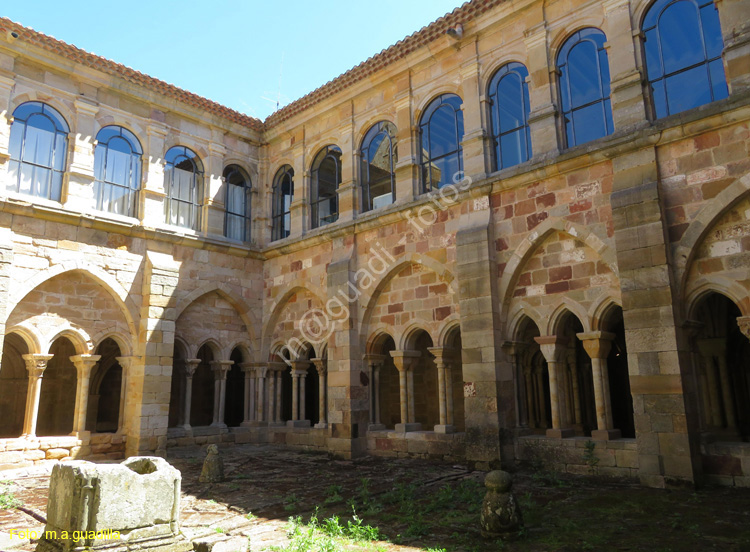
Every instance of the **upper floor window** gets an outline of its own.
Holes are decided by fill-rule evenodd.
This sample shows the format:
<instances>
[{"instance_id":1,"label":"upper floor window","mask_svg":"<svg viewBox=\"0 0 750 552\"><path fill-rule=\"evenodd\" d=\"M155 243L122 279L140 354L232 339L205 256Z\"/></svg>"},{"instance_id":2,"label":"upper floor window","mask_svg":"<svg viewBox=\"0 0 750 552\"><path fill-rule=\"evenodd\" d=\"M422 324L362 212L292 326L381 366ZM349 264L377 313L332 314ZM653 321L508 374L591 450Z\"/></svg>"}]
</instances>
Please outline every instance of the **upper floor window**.
<instances>
[{"instance_id":1,"label":"upper floor window","mask_svg":"<svg viewBox=\"0 0 750 552\"><path fill-rule=\"evenodd\" d=\"M571 147L597 139L612 133L614 128L610 98L610 75L607 54L604 46L606 38L603 32L594 28L585 28L573 34L563 45L557 57L557 66L559 77L559 87L566 147Z\"/></svg>"},{"instance_id":2,"label":"upper floor window","mask_svg":"<svg viewBox=\"0 0 750 552\"><path fill-rule=\"evenodd\" d=\"M17 107L13 113L13 122L11 128L9 150L10 156L8 190L57 201L61 200L63 177L66 164L68 125L60 113L48 105L40 102L27 102Z\"/></svg>"},{"instance_id":3,"label":"upper floor window","mask_svg":"<svg viewBox=\"0 0 750 552\"><path fill-rule=\"evenodd\" d=\"M272 198L272 240L277 240L285 238L289 236L291 228L291 204L293 200L294 192L294 181L293 183L294 172L291 166L285 165L278 170L274 179Z\"/></svg>"},{"instance_id":4,"label":"upper floor window","mask_svg":"<svg viewBox=\"0 0 750 552\"><path fill-rule=\"evenodd\" d=\"M394 167L397 161L396 138L396 128L391 122L383 121L375 124L366 134L361 147L361 175L362 197L362 210L367 211L392 204L395 197L395 178Z\"/></svg>"},{"instance_id":5,"label":"upper floor window","mask_svg":"<svg viewBox=\"0 0 750 552\"><path fill-rule=\"evenodd\" d=\"M492 131L494 171L522 163L531 157L531 146L528 119L530 108L528 86L527 82L528 72L525 66L519 63L513 62L503 66L495 73L490 82L489 89L490 110L491 114L490 121Z\"/></svg>"},{"instance_id":6,"label":"upper floor window","mask_svg":"<svg viewBox=\"0 0 750 552\"><path fill-rule=\"evenodd\" d=\"M251 181L243 169L236 165L228 165L223 172L226 190L225 236L231 239L242 241L249 241L251 236Z\"/></svg>"},{"instance_id":7,"label":"upper floor window","mask_svg":"<svg viewBox=\"0 0 750 552\"><path fill-rule=\"evenodd\" d=\"M138 194L141 178L142 147L134 134L127 129L117 126L108 126L101 129L96 136L96 142L94 165L95 179L94 190L97 210L130 216L136 216Z\"/></svg>"},{"instance_id":8,"label":"upper floor window","mask_svg":"<svg viewBox=\"0 0 750 552\"><path fill-rule=\"evenodd\" d=\"M165 204L166 223L199 231L201 222L200 218L203 198L203 166L198 156L190 149L180 146L176 146L169 149L165 156L166 165L165 172L165 189L167 196Z\"/></svg>"},{"instance_id":9,"label":"upper floor window","mask_svg":"<svg viewBox=\"0 0 750 552\"><path fill-rule=\"evenodd\" d=\"M312 164L311 185L311 211L312 229L334 222L338 219L338 187L341 182L341 151L336 145L331 145L322 149L316 156Z\"/></svg>"},{"instance_id":10,"label":"upper floor window","mask_svg":"<svg viewBox=\"0 0 750 552\"><path fill-rule=\"evenodd\" d=\"M722 61L723 41L717 9L712 0L657 0L646 13L642 27L647 74L655 117L659 118L728 97L728 89Z\"/></svg>"},{"instance_id":11,"label":"upper floor window","mask_svg":"<svg viewBox=\"0 0 750 552\"><path fill-rule=\"evenodd\" d=\"M444 185L455 182L454 178L463 170L462 143L464 130L461 98L454 94L443 94L431 102L425 110L420 120L421 150L421 162L422 186L424 192L443 187Z\"/></svg>"}]
</instances>

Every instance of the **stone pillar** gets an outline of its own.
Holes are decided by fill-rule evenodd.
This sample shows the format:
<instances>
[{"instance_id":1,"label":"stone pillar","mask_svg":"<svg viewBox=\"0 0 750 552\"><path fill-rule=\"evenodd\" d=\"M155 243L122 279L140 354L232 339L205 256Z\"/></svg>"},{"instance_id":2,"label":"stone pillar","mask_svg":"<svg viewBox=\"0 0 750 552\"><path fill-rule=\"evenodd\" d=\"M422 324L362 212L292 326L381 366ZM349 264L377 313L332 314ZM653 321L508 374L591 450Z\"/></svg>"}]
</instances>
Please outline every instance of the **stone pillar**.
<instances>
[{"instance_id":1,"label":"stone pillar","mask_svg":"<svg viewBox=\"0 0 750 552\"><path fill-rule=\"evenodd\" d=\"M398 160L394 165L395 179L395 202L406 203L412 201L419 192L417 188L420 184L419 163L419 145L418 121L413 121L413 113L411 83L411 72L407 71L400 74L396 79L396 86L397 90L394 99L394 105L396 112L396 118L398 153Z\"/></svg>"},{"instance_id":2,"label":"stone pillar","mask_svg":"<svg viewBox=\"0 0 750 552\"><path fill-rule=\"evenodd\" d=\"M276 386L275 391L276 395L274 401L275 411L273 415L273 419L276 424L284 424L281 418L282 396L282 382L283 374L289 367L284 363L274 363L273 366L274 372L274 376L276 380Z\"/></svg>"},{"instance_id":3,"label":"stone pillar","mask_svg":"<svg viewBox=\"0 0 750 552\"><path fill-rule=\"evenodd\" d=\"M242 426L249 426L255 418L255 397L256 379L254 367L252 363L241 363L239 366L243 373L244 377L244 409Z\"/></svg>"},{"instance_id":4,"label":"stone pillar","mask_svg":"<svg viewBox=\"0 0 750 552\"><path fill-rule=\"evenodd\" d=\"M615 335L608 332L594 331L596 332L584 332L576 334L581 341L586 352L591 359L593 384L597 419L597 430L592 431L592 438L596 440L609 440L621 437L621 431L613 427L607 360Z\"/></svg>"},{"instance_id":5,"label":"stone pillar","mask_svg":"<svg viewBox=\"0 0 750 552\"><path fill-rule=\"evenodd\" d=\"M69 358L74 365L77 372L77 383L73 430L72 434L80 437L86 430L86 421L88 406L90 376L93 368L100 359L101 355L76 355Z\"/></svg>"},{"instance_id":6,"label":"stone pillar","mask_svg":"<svg viewBox=\"0 0 750 552\"><path fill-rule=\"evenodd\" d=\"M287 426L292 427L309 427L310 423L309 420L303 420L305 403L304 398L304 387L300 389L300 385L304 386L306 374L309 366L309 361L292 361L292 415L292 420L287 422Z\"/></svg>"},{"instance_id":7,"label":"stone pillar","mask_svg":"<svg viewBox=\"0 0 750 552\"><path fill-rule=\"evenodd\" d=\"M370 421L368 429L373 431L385 429L385 427L380 420L380 371L383 365L385 359L384 355L368 354L365 357L365 361L369 369L369 376L370 388L369 399Z\"/></svg>"},{"instance_id":8,"label":"stone pillar","mask_svg":"<svg viewBox=\"0 0 750 552\"><path fill-rule=\"evenodd\" d=\"M265 380L268 369L268 366L260 364L256 366L257 383L256 422L259 425L266 425L265 408L265 396L266 392L265 385Z\"/></svg>"},{"instance_id":9,"label":"stone pillar","mask_svg":"<svg viewBox=\"0 0 750 552\"><path fill-rule=\"evenodd\" d=\"M395 366L399 373L400 395L400 403L401 423L395 425L395 431L399 432L416 431L421 430L421 425L412 421L409 410L409 397L414 395L409 388L410 384L408 375L412 370L412 363L417 361L422 355L417 351L395 351L389 351ZM413 378L410 383L413 385Z\"/></svg>"},{"instance_id":10,"label":"stone pillar","mask_svg":"<svg viewBox=\"0 0 750 552\"><path fill-rule=\"evenodd\" d=\"M121 386L117 433L119 434L127 431L127 420L125 415L128 396L127 392L129 373L132 366L142 360L136 357L129 356L127 357L115 357L121 367L122 371Z\"/></svg>"},{"instance_id":11,"label":"stone pillar","mask_svg":"<svg viewBox=\"0 0 750 552\"><path fill-rule=\"evenodd\" d=\"M620 131L646 124L646 114L641 72L637 68L635 61L637 56L632 26L629 0L604 0L603 5L605 17L608 24L607 43L607 54L611 77L611 103L615 130Z\"/></svg>"},{"instance_id":12,"label":"stone pillar","mask_svg":"<svg viewBox=\"0 0 750 552\"><path fill-rule=\"evenodd\" d=\"M528 413L527 418L529 426L532 428L538 427L538 418L537 413L538 411L535 399L534 390L534 384L532 370L530 366L524 366L523 371L526 387L526 402L528 406Z\"/></svg>"},{"instance_id":13,"label":"stone pillar","mask_svg":"<svg viewBox=\"0 0 750 552\"><path fill-rule=\"evenodd\" d=\"M337 190L338 200L338 219L342 221L352 221L359 210L358 195L358 148L354 141L354 124L352 103L347 103L345 108L342 104L339 113L347 118L339 127L338 135L339 139L337 144L341 149L342 153L341 160L341 181ZM343 108L347 111L345 116L342 112Z\"/></svg>"},{"instance_id":14,"label":"stone pillar","mask_svg":"<svg viewBox=\"0 0 750 552\"><path fill-rule=\"evenodd\" d=\"M95 207L93 183L95 178L94 171L94 138L96 134L96 124L95 117L100 107L92 100L83 96L79 96L74 100L75 114L75 121L71 122L72 131L70 137L72 155L69 160L69 166L66 172L67 182L67 192L61 199L67 208L73 210L91 210Z\"/></svg>"},{"instance_id":15,"label":"stone pillar","mask_svg":"<svg viewBox=\"0 0 750 552\"><path fill-rule=\"evenodd\" d=\"M28 383L26 404L23 429L23 437L30 438L36 437L36 430L38 415L42 378L48 362L52 359L54 355L32 354L23 355L28 373Z\"/></svg>"},{"instance_id":16,"label":"stone pillar","mask_svg":"<svg viewBox=\"0 0 750 552\"><path fill-rule=\"evenodd\" d=\"M689 344L685 330L676 324L679 317L676 306L682 303L672 269L678 261L671 258L672 250L669 244L656 153L654 147L646 147L613 157L613 191L610 197L622 300L629 373L639 458L639 478L643 484L656 487L693 485L700 478L702 463L699 438L698 396L696 392Z\"/></svg>"},{"instance_id":17,"label":"stone pillar","mask_svg":"<svg viewBox=\"0 0 750 552\"><path fill-rule=\"evenodd\" d=\"M490 127L483 122L483 117L488 112L478 109L485 94L481 91L480 67L477 55L478 48L475 41L466 41L461 45L460 55L462 62L460 70L463 94L464 135L462 142L464 173L475 181L485 178L487 173L489 148L487 143L488 137L486 129Z\"/></svg>"},{"instance_id":18,"label":"stone pillar","mask_svg":"<svg viewBox=\"0 0 750 552\"><path fill-rule=\"evenodd\" d=\"M549 336L534 337L535 341L539 344L548 366L552 428L547 430L547 437L562 438L573 436L573 431L570 425L570 421L567 416L567 406L566 399L567 391L564 377L565 361L564 357L568 343L568 338L553 335Z\"/></svg>"},{"instance_id":19,"label":"stone pillar","mask_svg":"<svg viewBox=\"0 0 750 552\"><path fill-rule=\"evenodd\" d=\"M280 392L280 371L275 365L276 363L269 364L268 379L268 399L267 403L268 421L270 425L279 422L276 412L278 410L279 404L277 393L277 388Z\"/></svg>"},{"instance_id":20,"label":"stone pillar","mask_svg":"<svg viewBox=\"0 0 750 552\"><path fill-rule=\"evenodd\" d=\"M554 61L549 59L548 32L542 7L535 9L528 22L524 40L528 57L530 114L528 119L532 146L534 155L552 154L558 151L557 127L555 118L557 113L557 107L553 102L553 87L555 82L552 78L554 69Z\"/></svg>"},{"instance_id":21,"label":"stone pillar","mask_svg":"<svg viewBox=\"0 0 750 552\"><path fill-rule=\"evenodd\" d=\"M142 220L153 226L162 226L166 223L164 205L166 195L164 185L164 164L163 157L166 152L166 138L169 132L168 127L151 119L146 129L147 137L143 159L143 170L144 180L142 189L143 199L143 210L139 215Z\"/></svg>"},{"instance_id":22,"label":"stone pillar","mask_svg":"<svg viewBox=\"0 0 750 552\"><path fill-rule=\"evenodd\" d=\"M227 151L223 143L224 132L212 126L211 131L211 140L208 145L208 157L204 161L206 168L204 194L200 199L202 205L201 214L201 227L198 229L210 235L219 236L224 236L226 209L225 201L226 195L226 184L223 177L223 173Z\"/></svg>"},{"instance_id":23,"label":"stone pillar","mask_svg":"<svg viewBox=\"0 0 750 552\"><path fill-rule=\"evenodd\" d=\"M500 301L497 297L497 278L496 242L494 236L495 223L492 219L489 198L475 189L476 195L465 204L467 211L460 214L456 236L456 271L462 347L462 377L464 388L470 391L464 396L466 458L469 465L477 469L495 469L500 467L504 451L513 455L512 439L500 440L514 424L515 400L512 367L499 347L503 340L499 322L501 318Z\"/></svg>"},{"instance_id":24,"label":"stone pillar","mask_svg":"<svg viewBox=\"0 0 750 552\"><path fill-rule=\"evenodd\" d=\"M434 361L436 365L438 376L439 425L434 426L435 433L451 433L455 432L455 427L452 423L452 415L450 422L448 415L448 396L452 396L452 391L450 383L448 367L449 359L447 358L450 352L440 347L433 347L428 349L430 353L434 356Z\"/></svg>"},{"instance_id":25,"label":"stone pillar","mask_svg":"<svg viewBox=\"0 0 750 552\"><path fill-rule=\"evenodd\" d=\"M192 390L193 376L198 367L201 363L201 359L184 359L185 373L185 394L183 403L184 409L183 419L184 423L183 428L188 432L191 428L190 420L191 414Z\"/></svg>"},{"instance_id":26,"label":"stone pillar","mask_svg":"<svg viewBox=\"0 0 750 552\"><path fill-rule=\"evenodd\" d=\"M319 421L315 426L315 428L323 429L327 427L326 397L327 359L315 358L312 361L317 371L319 379L319 402L318 406L319 414Z\"/></svg>"},{"instance_id":27,"label":"stone pillar","mask_svg":"<svg viewBox=\"0 0 750 552\"><path fill-rule=\"evenodd\" d=\"M750 89L750 23L748 23L747 6L742 0L722 0L715 3L718 10L724 42L724 60L730 95L739 96Z\"/></svg>"},{"instance_id":28,"label":"stone pillar","mask_svg":"<svg viewBox=\"0 0 750 552\"><path fill-rule=\"evenodd\" d=\"M573 420L576 428L580 430L582 422L580 394L575 348L569 348L566 358L566 362L570 373L573 407Z\"/></svg>"},{"instance_id":29,"label":"stone pillar","mask_svg":"<svg viewBox=\"0 0 750 552\"><path fill-rule=\"evenodd\" d=\"M226 361L211 361L211 369L214 374L214 402L213 421L211 425L216 427L227 428L224 420L226 400L226 386L227 374L234 362L230 360Z\"/></svg>"}]
</instances>

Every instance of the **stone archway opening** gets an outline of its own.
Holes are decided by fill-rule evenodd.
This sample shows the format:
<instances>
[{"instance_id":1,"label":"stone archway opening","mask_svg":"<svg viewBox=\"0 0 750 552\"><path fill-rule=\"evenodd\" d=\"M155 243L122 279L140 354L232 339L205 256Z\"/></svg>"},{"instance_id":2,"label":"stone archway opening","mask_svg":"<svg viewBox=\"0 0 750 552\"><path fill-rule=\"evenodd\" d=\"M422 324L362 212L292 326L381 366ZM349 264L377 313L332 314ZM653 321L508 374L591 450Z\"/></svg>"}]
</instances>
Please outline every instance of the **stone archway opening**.
<instances>
[{"instance_id":1,"label":"stone archway opening","mask_svg":"<svg viewBox=\"0 0 750 552\"><path fill-rule=\"evenodd\" d=\"M95 352L100 358L92 375L90 384L86 428L91 431L98 433L114 433L119 429L120 417L120 406L123 370L117 359L122 354L119 346L113 339L109 338L102 341Z\"/></svg>"},{"instance_id":2,"label":"stone archway opening","mask_svg":"<svg viewBox=\"0 0 750 552\"><path fill-rule=\"evenodd\" d=\"M240 348L234 348L231 353L230 359L233 363L227 374L225 405L224 419L223 421L227 427L239 427L244 420L245 398L245 375L242 370L242 366L244 359L243 354Z\"/></svg>"},{"instance_id":3,"label":"stone archway opening","mask_svg":"<svg viewBox=\"0 0 750 552\"><path fill-rule=\"evenodd\" d=\"M611 347L607 357L607 366L609 381L609 387L613 426L621 431L622 438L635 438L635 433L633 401L630 389L630 384L623 314L621 307L615 305L608 310L602 320L602 330L612 334Z\"/></svg>"},{"instance_id":4,"label":"stone archway opening","mask_svg":"<svg viewBox=\"0 0 750 552\"><path fill-rule=\"evenodd\" d=\"M440 424L438 379L437 368L434 357L429 349L433 347L433 341L429 333L423 330L417 330L411 337L411 344L408 348L420 354L412 361L413 383L414 421L426 429L432 428Z\"/></svg>"},{"instance_id":5,"label":"stone archway opening","mask_svg":"<svg viewBox=\"0 0 750 552\"><path fill-rule=\"evenodd\" d=\"M312 361L315 357L315 353L312 346L308 346L303 358L308 361L306 372L304 375L304 386L300 385L300 398L304 395L304 412L302 412L302 405L300 405L301 412L303 419L308 421L313 425L318 424L320 420L319 415L319 374Z\"/></svg>"},{"instance_id":6,"label":"stone archway opening","mask_svg":"<svg viewBox=\"0 0 750 552\"><path fill-rule=\"evenodd\" d=\"M566 419L577 435L591 436L592 430L597 430L596 405L594 394L594 384L592 372L592 363L577 334L583 333L583 326L580 320L571 311L566 311L560 318L557 324L556 335L561 338L563 348L558 363L558 392L560 396L561 419Z\"/></svg>"},{"instance_id":7,"label":"stone archway opening","mask_svg":"<svg viewBox=\"0 0 750 552\"><path fill-rule=\"evenodd\" d=\"M215 387L214 377L211 367L211 363L215 360L213 351L209 345L205 344L198 349L197 358L200 361L193 376L191 405L190 414L190 425L193 427L202 427L209 426L213 423L214 409Z\"/></svg>"},{"instance_id":8,"label":"stone archway opening","mask_svg":"<svg viewBox=\"0 0 750 552\"><path fill-rule=\"evenodd\" d=\"M693 309L693 317L697 331L692 343L697 362L697 373L702 426L714 439L733 441L750 441L750 342L739 329L738 322L741 312L734 302L722 294L711 292L702 297Z\"/></svg>"},{"instance_id":9,"label":"stone archway opening","mask_svg":"<svg viewBox=\"0 0 750 552\"><path fill-rule=\"evenodd\" d=\"M399 374L390 353L396 349L395 342L389 334L381 334L370 347L370 354L368 360L372 369L370 379L372 394L370 398L372 407L370 421L373 429L394 429L397 423L401 423L400 412L400 399Z\"/></svg>"},{"instance_id":10,"label":"stone archway opening","mask_svg":"<svg viewBox=\"0 0 750 552\"><path fill-rule=\"evenodd\" d=\"M519 403L519 426L527 427L534 433L545 434L546 430L552 427L549 380L549 373L546 360L536 340L540 335L539 328L531 318L525 316L518 325L514 347L516 370L519 380L517 399Z\"/></svg>"},{"instance_id":11,"label":"stone archway opening","mask_svg":"<svg viewBox=\"0 0 750 552\"><path fill-rule=\"evenodd\" d=\"M174 345L172 376L170 386L170 395L168 421L168 428L182 427L189 421L185 416L186 380L186 366L185 361L187 357L187 352L184 346L177 340Z\"/></svg>"},{"instance_id":12,"label":"stone archway opening","mask_svg":"<svg viewBox=\"0 0 750 552\"><path fill-rule=\"evenodd\" d=\"M23 356L29 353L28 345L19 335L12 333L5 336L0 367L0 438L15 438L20 436L23 430L28 384L28 374Z\"/></svg>"},{"instance_id":13,"label":"stone archway opening","mask_svg":"<svg viewBox=\"0 0 750 552\"><path fill-rule=\"evenodd\" d=\"M42 379L37 426L37 436L60 436L72 434L73 430L77 387L77 371L70 357L76 355L76 350L72 342L65 337L60 337L53 342L49 352L53 356L48 362Z\"/></svg>"}]
</instances>

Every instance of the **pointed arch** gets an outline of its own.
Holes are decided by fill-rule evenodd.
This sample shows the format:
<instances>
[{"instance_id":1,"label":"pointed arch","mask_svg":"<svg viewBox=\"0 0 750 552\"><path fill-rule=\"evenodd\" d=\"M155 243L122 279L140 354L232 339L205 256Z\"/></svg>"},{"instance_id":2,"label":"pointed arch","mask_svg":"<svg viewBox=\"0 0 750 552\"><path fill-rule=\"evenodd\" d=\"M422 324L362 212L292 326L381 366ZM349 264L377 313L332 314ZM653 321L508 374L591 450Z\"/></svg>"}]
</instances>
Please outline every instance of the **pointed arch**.
<instances>
[{"instance_id":1,"label":"pointed arch","mask_svg":"<svg viewBox=\"0 0 750 552\"><path fill-rule=\"evenodd\" d=\"M278 322L279 318L291 297L298 293L307 293L319 302L321 308L325 306L325 302L319 294L311 290L308 286L308 282L300 278L297 278L288 284L287 289L276 302L272 304L269 317L264 326L262 333L261 353L260 358L270 358L270 355L273 350L270 346L269 340L272 336ZM282 344L278 347L283 347L286 345Z\"/></svg>"},{"instance_id":2,"label":"pointed arch","mask_svg":"<svg viewBox=\"0 0 750 552\"><path fill-rule=\"evenodd\" d=\"M557 217L546 219L527 235L513 253L507 264L500 280L499 293L501 304L506 305L510 300L513 286L520 275L527 260L533 255L537 248L552 232L559 231L581 241L597 253L615 275L619 278L615 251L594 233L584 227L561 218Z\"/></svg>"},{"instance_id":3,"label":"pointed arch","mask_svg":"<svg viewBox=\"0 0 750 552\"><path fill-rule=\"evenodd\" d=\"M213 282L208 282L189 293L178 302L175 311L175 315L174 319L177 320L180 316L193 302L207 294L212 292L216 292L233 306L240 316L250 336L251 340L255 341L256 337L254 328L258 326L258 321L249 305L242 299L238 289L223 283Z\"/></svg>"},{"instance_id":4,"label":"pointed arch","mask_svg":"<svg viewBox=\"0 0 750 552\"><path fill-rule=\"evenodd\" d=\"M413 322L404 329L400 335L393 336L399 350L406 350L410 347L413 347L414 336L421 331L427 334L430 338L433 344L437 342L434 335L432 335L428 329L418 322Z\"/></svg>"},{"instance_id":5,"label":"pointed arch","mask_svg":"<svg viewBox=\"0 0 750 552\"><path fill-rule=\"evenodd\" d=\"M457 313L453 313L445 320L438 333L438 337L435 343L437 347L446 347L447 340L456 329L460 332L460 318Z\"/></svg>"},{"instance_id":6,"label":"pointed arch","mask_svg":"<svg viewBox=\"0 0 750 552\"><path fill-rule=\"evenodd\" d=\"M621 309L621 304L616 301L615 298L610 295L606 295L595 303L590 310L589 325L593 331L599 331L603 330L603 325L608 316L613 308L620 307Z\"/></svg>"},{"instance_id":7,"label":"pointed arch","mask_svg":"<svg viewBox=\"0 0 750 552\"><path fill-rule=\"evenodd\" d=\"M576 302L564 296L561 302L557 305L548 318L548 322L545 330L547 335L556 335L559 329L559 325L564 319L566 314L569 313L578 319L582 326L584 332L589 332L591 329L589 318L585 310Z\"/></svg>"}]
</instances>

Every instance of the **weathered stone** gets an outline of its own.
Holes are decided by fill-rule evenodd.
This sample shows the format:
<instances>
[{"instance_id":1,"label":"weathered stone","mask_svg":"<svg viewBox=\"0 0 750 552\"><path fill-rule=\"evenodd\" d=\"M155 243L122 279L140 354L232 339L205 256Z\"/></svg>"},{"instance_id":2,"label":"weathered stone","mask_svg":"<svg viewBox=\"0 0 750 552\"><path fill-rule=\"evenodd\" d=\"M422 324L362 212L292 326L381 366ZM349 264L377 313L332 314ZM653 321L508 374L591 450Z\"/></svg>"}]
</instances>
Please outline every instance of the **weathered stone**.
<instances>
[{"instance_id":1,"label":"weathered stone","mask_svg":"<svg viewBox=\"0 0 750 552\"><path fill-rule=\"evenodd\" d=\"M207 448L207 454L204 462L199 480L202 483L214 483L223 481L224 477L224 473L223 460L220 455L218 447L216 444L210 444Z\"/></svg>"},{"instance_id":2,"label":"weathered stone","mask_svg":"<svg viewBox=\"0 0 750 552\"><path fill-rule=\"evenodd\" d=\"M512 478L507 472L496 470L488 473L485 478L485 484L487 491L483 501L480 519L481 530L484 536L506 538L514 536L523 526L522 512L511 490L512 486Z\"/></svg>"}]
</instances>

